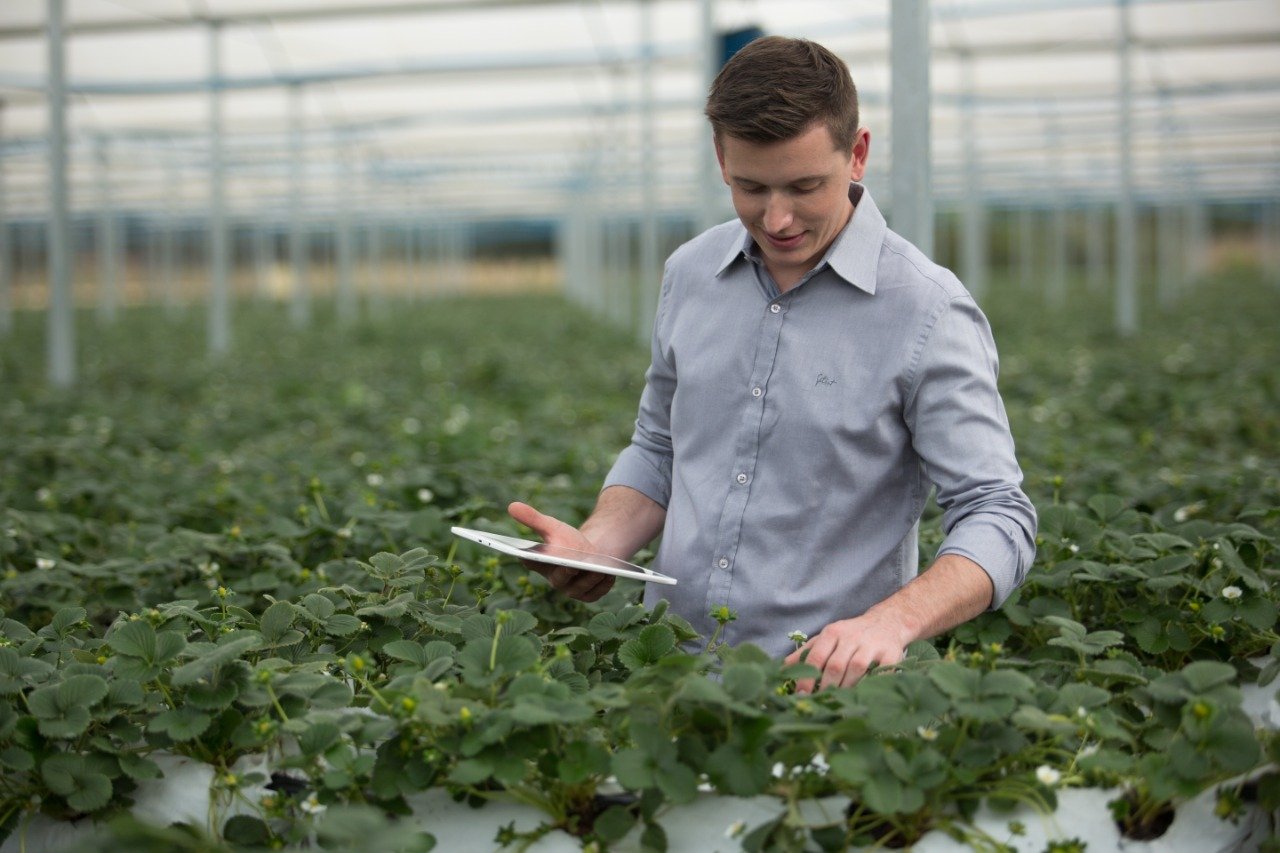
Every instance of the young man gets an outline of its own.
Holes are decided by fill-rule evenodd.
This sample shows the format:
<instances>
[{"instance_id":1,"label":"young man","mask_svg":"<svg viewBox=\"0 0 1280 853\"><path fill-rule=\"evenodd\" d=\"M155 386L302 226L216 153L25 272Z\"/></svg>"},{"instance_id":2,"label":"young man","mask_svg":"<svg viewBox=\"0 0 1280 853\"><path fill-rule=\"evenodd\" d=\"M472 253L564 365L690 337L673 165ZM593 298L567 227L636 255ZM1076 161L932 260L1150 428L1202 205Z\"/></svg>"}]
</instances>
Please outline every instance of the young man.
<instances>
[{"instance_id":1,"label":"young man","mask_svg":"<svg viewBox=\"0 0 1280 853\"><path fill-rule=\"evenodd\" d=\"M739 615L721 634L728 643L752 642L792 662L804 651L822 676L798 685L801 691L854 683L874 664L896 664L910 642L940 633L1000 603L1022 581L1034 557L1035 511L1025 494L996 380L997 360L987 320L956 278L892 231L861 184L869 153L870 133L859 126L856 91L844 62L812 41L771 37L752 42L729 61L714 82L706 106L724 179L739 219L711 229L678 249L667 261L653 336L652 357L633 438L607 477L596 508L579 530L517 502L509 513L549 541L627 558L662 532L655 568L679 579L678 587L648 586L646 604L666 596L673 610L709 634L709 610L724 603ZM932 566L918 574L917 524L931 484L936 487L946 538ZM611 587L611 576L557 568L544 572L556 589L592 601ZM810 636L800 651L787 638L796 629Z\"/></svg>"}]
</instances>

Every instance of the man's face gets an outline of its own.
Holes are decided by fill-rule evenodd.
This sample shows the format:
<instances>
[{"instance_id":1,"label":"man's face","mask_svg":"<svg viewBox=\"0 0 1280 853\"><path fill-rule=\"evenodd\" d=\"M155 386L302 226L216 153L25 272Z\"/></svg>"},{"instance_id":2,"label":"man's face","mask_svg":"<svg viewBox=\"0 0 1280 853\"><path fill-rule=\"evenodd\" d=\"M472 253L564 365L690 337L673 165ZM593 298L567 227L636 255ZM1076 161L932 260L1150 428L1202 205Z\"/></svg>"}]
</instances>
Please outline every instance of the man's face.
<instances>
[{"instance_id":1,"label":"man's face","mask_svg":"<svg viewBox=\"0 0 1280 853\"><path fill-rule=\"evenodd\" d=\"M869 148L869 133L859 128L851 152L837 149L826 126L819 122L793 139L775 143L753 143L727 135L715 146L725 182L730 188L735 211L761 250L765 264L780 288L787 290L816 265L851 216L852 205L848 197L848 182L862 180Z\"/></svg>"}]
</instances>

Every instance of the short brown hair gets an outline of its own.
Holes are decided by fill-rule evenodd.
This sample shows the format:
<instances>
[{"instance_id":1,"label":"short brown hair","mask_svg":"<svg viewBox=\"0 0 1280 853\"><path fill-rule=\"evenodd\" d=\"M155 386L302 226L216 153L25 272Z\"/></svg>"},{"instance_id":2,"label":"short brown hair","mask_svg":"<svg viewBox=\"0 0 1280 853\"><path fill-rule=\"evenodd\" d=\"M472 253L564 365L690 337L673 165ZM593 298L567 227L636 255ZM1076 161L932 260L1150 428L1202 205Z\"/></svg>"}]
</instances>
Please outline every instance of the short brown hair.
<instances>
[{"instance_id":1,"label":"short brown hair","mask_svg":"<svg viewBox=\"0 0 1280 853\"><path fill-rule=\"evenodd\" d=\"M755 40L740 50L724 65L711 86L705 110L718 143L726 135L754 143L782 142L797 137L818 120L825 123L837 148L851 151L858 126L857 92L846 64L825 47L809 40L770 36Z\"/></svg>"}]
</instances>

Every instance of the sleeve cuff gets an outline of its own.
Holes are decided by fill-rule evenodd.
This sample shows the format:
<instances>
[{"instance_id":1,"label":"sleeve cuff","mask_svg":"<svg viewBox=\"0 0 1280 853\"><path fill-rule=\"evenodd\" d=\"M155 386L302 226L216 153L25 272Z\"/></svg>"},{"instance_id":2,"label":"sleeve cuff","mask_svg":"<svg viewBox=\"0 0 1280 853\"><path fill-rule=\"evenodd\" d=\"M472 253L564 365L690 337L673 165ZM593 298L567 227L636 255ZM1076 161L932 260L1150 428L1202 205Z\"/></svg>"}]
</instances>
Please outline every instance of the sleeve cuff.
<instances>
[{"instance_id":1,"label":"sleeve cuff","mask_svg":"<svg viewBox=\"0 0 1280 853\"><path fill-rule=\"evenodd\" d=\"M978 564L989 575L994 587L990 610L998 609L1013 591L1021 584L1034 557L1034 544L1025 541L1025 536L1020 528L1013 530L1008 520L989 515L973 517L956 526L945 539L937 555L954 554L967 558Z\"/></svg>"},{"instance_id":2,"label":"sleeve cuff","mask_svg":"<svg viewBox=\"0 0 1280 853\"><path fill-rule=\"evenodd\" d=\"M633 444L625 448L619 455L606 478L602 488L617 485L627 486L640 492L664 508L668 507L670 501L671 485L671 462L669 458L655 458Z\"/></svg>"}]
</instances>

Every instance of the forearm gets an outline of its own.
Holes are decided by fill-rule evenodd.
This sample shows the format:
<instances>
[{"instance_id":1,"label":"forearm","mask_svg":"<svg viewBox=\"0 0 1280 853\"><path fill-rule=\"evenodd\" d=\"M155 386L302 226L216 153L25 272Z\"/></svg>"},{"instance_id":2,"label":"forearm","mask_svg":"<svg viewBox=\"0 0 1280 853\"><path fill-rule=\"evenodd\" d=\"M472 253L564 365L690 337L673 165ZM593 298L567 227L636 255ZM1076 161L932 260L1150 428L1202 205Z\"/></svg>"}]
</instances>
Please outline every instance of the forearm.
<instances>
[{"instance_id":1,"label":"forearm","mask_svg":"<svg viewBox=\"0 0 1280 853\"><path fill-rule=\"evenodd\" d=\"M601 552L623 559L628 559L655 538L662 530L666 514L665 509L642 493L628 486L614 485L602 490L592 513L579 529Z\"/></svg>"},{"instance_id":2,"label":"forearm","mask_svg":"<svg viewBox=\"0 0 1280 853\"><path fill-rule=\"evenodd\" d=\"M870 608L866 615L879 617L882 621L902 626L906 643L933 637L969 620L983 612L991 605L994 587L989 575L974 561L956 554L943 554L926 570L893 595Z\"/></svg>"}]
</instances>

